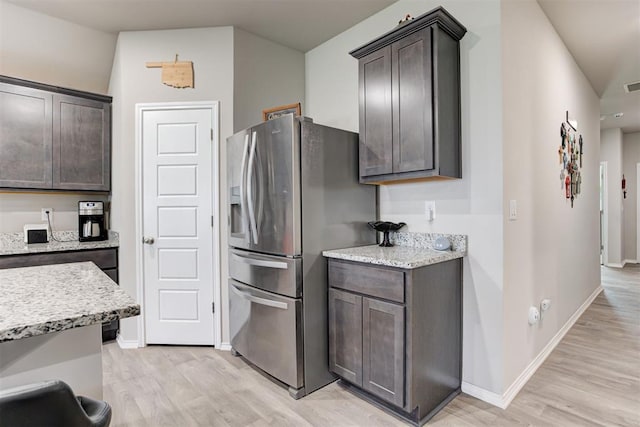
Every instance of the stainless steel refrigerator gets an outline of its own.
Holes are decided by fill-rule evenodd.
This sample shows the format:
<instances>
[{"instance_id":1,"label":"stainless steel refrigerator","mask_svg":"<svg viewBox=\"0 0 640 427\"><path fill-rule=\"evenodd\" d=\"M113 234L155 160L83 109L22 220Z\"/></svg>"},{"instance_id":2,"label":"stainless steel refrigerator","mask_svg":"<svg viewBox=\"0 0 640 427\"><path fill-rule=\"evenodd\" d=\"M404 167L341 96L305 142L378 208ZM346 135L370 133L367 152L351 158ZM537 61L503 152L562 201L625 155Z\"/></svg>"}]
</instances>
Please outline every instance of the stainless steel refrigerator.
<instances>
[{"instance_id":1,"label":"stainless steel refrigerator","mask_svg":"<svg viewBox=\"0 0 640 427\"><path fill-rule=\"evenodd\" d=\"M290 395L297 399L335 380L328 367L327 282L326 262L320 253L324 250L375 243L375 234L366 224L376 218L376 191L374 186L359 185L358 180L358 134L316 124L307 118L299 118L289 114L242 131L227 139L228 194L230 331L232 351L288 386Z\"/></svg>"}]
</instances>

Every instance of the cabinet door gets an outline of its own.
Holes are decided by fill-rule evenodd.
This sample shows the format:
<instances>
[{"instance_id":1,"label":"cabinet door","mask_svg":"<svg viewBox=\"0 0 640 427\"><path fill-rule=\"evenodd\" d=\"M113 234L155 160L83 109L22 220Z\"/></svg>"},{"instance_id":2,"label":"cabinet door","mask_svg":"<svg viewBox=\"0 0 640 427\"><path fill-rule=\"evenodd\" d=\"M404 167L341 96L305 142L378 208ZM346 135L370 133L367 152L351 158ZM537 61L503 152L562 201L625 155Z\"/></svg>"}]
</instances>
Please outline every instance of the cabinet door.
<instances>
[{"instance_id":1,"label":"cabinet door","mask_svg":"<svg viewBox=\"0 0 640 427\"><path fill-rule=\"evenodd\" d=\"M397 406L403 407L404 402L404 359L405 347L404 328L404 306L386 302L380 300L362 297L363 315L363 388L373 394Z\"/></svg>"},{"instance_id":2,"label":"cabinet door","mask_svg":"<svg viewBox=\"0 0 640 427\"><path fill-rule=\"evenodd\" d=\"M53 128L53 186L58 189L104 191L110 191L110 131L111 113L109 104L92 100L63 95L54 95Z\"/></svg>"},{"instance_id":3,"label":"cabinet door","mask_svg":"<svg viewBox=\"0 0 640 427\"><path fill-rule=\"evenodd\" d=\"M431 48L431 29L427 28L402 39L392 44L391 48L393 113L393 173L428 170L434 169L434 142L433 127Z\"/></svg>"},{"instance_id":4,"label":"cabinet door","mask_svg":"<svg viewBox=\"0 0 640 427\"><path fill-rule=\"evenodd\" d=\"M329 362L331 371L354 384L362 386L362 301L363 297L347 292L340 291L332 288L329 291Z\"/></svg>"},{"instance_id":5,"label":"cabinet door","mask_svg":"<svg viewBox=\"0 0 640 427\"><path fill-rule=\"evenodd\" d=\"M51 154L52 140L51 133L52 95L44 91L0 83L0 187L27 188L51 188L52 182L52 161Z\"/></svg>"},{"instance_id":6,"label":"cabinet door","mask_svg":"<svg viewBox=\"0 0 640 427\"><path fill-rule=\"evenodd\" d=\"M393 173L392 149L391 96L391 47L388 46L359 59L359 121L360 143L359 149L360 169L360 176L369 176Z\"/></svg>"}]
</instances>

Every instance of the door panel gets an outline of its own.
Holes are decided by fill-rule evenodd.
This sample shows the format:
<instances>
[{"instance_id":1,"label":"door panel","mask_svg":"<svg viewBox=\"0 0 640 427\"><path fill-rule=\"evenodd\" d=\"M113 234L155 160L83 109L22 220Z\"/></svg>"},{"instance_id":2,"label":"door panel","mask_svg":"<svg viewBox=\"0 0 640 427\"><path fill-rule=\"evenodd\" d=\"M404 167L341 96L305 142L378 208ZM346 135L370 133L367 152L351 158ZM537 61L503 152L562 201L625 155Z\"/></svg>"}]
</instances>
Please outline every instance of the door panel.
<instances>
[{"instance_id":1,"label":"door panel","mask_svg":"<svg viewBox=\"0 0 640 427\"><path fill-rule=\"evenodd\" d=\"M434 169L434 153L432 107L431 29L427 28L404 38L392 45L393 104L393 173Z\"/></svg>"},{"instance_id":2,"label":"door panel","mask_svg":"<svg viewBox=\"0 0 640 427\"><path fill-rule=\"evenodd\" d=\"M214 272L212 266L214 255L212 214L213 174L211 133L214 126L212 108L144 110L142 118L143 172L143 227L144 237L154 239L150 244L144 244L144 281L146 342L150 344L176 344L213 345L214 339L212 305Z\"/></svg>"},{"instance_id":3,"label":"door panel","mask_svg":"<svg viewBox=\"0 0 640 427\"><path fill-rule=\"evenodd\" d=\"M52 188L52 94L43 91L0 83L0 187L27 188Z\"/></svg>"},{"instance_id":4,"label":"door panel","mask_svg":"<svg viewBox=\"0 0 640 427\"><path fill-rule=\"evenodd\" d=\"M362 58L359 62L360 108L359 114L360 120L360 145L359 149L360 163L360 176L367 176L393 173L393 168L391 144L392 139L391 82L391 47L387 46Z\"/></svg>"},{"instance_id":5,"label":"door panel","mask_svg":"<svg viewBox=\"0 0 640 427\"><path fill-rule=\"evenodd\" d=\"M53 183L55 188L106 191L110 191L110 122L111 118L110 105L102 102L63 95L53 95L53 168L54 172Z\"/></svg>"},{"instance_id":6,"label":"door panel","mask_svg":"<svg viewBox=\"0 0 640 427\"><path fill-rule=\"evenodd\" d=\"M232 347L248 360L274 377L294 388L299 388L303 386L303 355L301 317L302 303L300 299L294 299L259 290L242 284L233 280L229 280L230 327L231 343Z\"/></svg>"},{"instance_id":7,"label":"door panel","mask_svg":"<svg viewBox=\"0 0 640 427\"><path fill-rule=\"evenodd\" d=\"M363 313L363 388L368 391L398 406L404 406L404 307L400 305L364 297L362 301Z\"/></svg>"},{"instance_id":8,"label":"door panel","mask_svg":"<svg viewBox=\"0 0 640 427\"><path fill-rule=\"evenodd\" d=\"M329 288L329 360L330 370L358 386L362 386L362 296Z\"/></svg>"},{"instance_id":9,"label":"door panel","mask_svg":"<svg viewBox=\"0 0 640 427\"><path fill-rule=\"evenodd\" d=\"M265 253L294 256L301 254L300 218L300 182L299 127L292 114L276 119L270 120L251 129L249 152L247 162L246 195L247 218L249 223L249 244L239 247Z\"/></svg>"},{"instance_id":10,"label":"door panel","mask_svg":"<svg viewBox=\"0 0 640 427\"><path fill-rule=\"evenodd\" d=\"M231 249L229 250L229 274L233 279L264 290L291 297L297 298L302 296L302 260L299 258L290 258L279 256L273 256Z\"/></svg>"}]
</instances>

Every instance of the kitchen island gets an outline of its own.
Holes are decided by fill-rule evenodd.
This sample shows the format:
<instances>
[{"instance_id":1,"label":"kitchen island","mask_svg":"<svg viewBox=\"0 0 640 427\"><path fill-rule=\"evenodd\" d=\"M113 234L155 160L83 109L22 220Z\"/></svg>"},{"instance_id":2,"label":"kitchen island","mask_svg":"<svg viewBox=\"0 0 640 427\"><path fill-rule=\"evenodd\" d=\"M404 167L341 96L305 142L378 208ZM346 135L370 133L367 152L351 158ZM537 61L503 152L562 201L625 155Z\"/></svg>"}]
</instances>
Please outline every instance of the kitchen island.
<instances>
[{"instance_id":1,"label":"kitchen island","mask_svg":"<svg viewBox=\"0 0 640 427\"><path fill-rule=\"evenodd\" d=\"M68 383L76 394L102 399L102 366L101 323L109 321L139 315L140 306L92 262L82 262L0 270L0 389L48 379L60 379Z\"/></svg>"}]
</instances>

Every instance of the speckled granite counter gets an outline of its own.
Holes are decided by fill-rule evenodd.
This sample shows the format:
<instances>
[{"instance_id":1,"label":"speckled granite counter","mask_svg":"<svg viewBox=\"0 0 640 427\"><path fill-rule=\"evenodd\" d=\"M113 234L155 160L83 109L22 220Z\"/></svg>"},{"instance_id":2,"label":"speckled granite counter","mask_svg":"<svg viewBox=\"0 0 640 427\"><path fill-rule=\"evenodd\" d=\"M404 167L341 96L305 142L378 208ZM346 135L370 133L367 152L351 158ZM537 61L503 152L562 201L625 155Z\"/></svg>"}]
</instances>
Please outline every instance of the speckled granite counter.
<instances>
[{"instance_id":1,"label":"speckled granite counter","mask_svg":"<svg viewBox=\"0 0 640 427\"><path fill-rule=\"evenodd\" d=\"M0 342L20 339L104 322L139 315L140 306L96 266L90 262L76 263L0 270Z\"/></svg>"},{"instance_id":2,"label":"speckled granite counter","mask_svg":"<svg viewBox=\"0 0 640 427\"><path fill-rule=\"evenodd\" d=\"M109 239L104 241L78 242L78 232L74 231L61 231L59 232L54 232L54 236L61 241L56 241L51 239L49 243L33 244L28 244L24 243L24 233L0 233L0 256L5 255L11 255L37 253L66 251L87 250L105 248L113 248L119 246L119 236L117 232L109 231Z\"/></svg>"},{"instance_id":3,"label":"speckled granite counter","mask_svg":"<svg viewBox=\"0 0 640 427\"><path fill-rule=\"evenodd\" d=\"M372 245L332 250L322 251L325 257L372 264L411 269L463 257L466 255L467 237L463 235L450 235L430 233L403 233L390 233L390 240L397 246L389 247L381 247L377 245ZM436 238L442 236L447 237L451 243L451 249L446 251L438 251L433 249L433 242Z\"/></svg>"}]
</instances>

